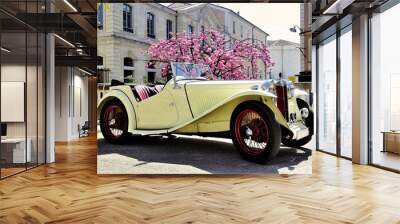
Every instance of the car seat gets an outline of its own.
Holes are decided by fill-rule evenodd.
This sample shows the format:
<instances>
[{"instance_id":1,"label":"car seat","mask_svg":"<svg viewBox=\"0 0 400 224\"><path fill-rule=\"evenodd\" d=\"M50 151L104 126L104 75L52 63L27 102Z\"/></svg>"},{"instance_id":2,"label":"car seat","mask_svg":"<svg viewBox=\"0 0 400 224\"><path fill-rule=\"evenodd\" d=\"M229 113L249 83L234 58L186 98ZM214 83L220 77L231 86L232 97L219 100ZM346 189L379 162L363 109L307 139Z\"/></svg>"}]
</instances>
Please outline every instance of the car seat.
<instances>
[{"instance_id":1,"label":"car seat","mask_svg":"<svg viewBox=\"0 0 400 224\"><path fill-rule=\"evenodd\" d=\"M145 85L138 85L133 88L133 93L137 101L139 102L155 95L162 91L163 87L163 85L156 85L153 87L152 87Z\"/></svg>"}]
</instances>

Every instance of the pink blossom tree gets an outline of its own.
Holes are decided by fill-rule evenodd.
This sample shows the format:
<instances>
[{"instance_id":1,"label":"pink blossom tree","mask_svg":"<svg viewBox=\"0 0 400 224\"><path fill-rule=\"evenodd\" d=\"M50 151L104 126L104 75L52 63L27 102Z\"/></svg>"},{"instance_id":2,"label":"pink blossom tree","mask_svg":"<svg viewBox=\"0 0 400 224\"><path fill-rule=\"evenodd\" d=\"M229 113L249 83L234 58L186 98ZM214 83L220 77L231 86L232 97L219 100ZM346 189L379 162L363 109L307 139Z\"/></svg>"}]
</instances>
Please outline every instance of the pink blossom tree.
<instances>
[{"instance_id":1,"label":"pink blossom tree","mask_svg":"<svg viewBox=\"0 0 400 224\"><path fill-rule=\"evenodd\" d=\"M170 70L170 62L184 62L209 65L210 73L208 78L213 79L226 79L230 80L243 79L259 79L261 73L256 61L261 61L267 68L273 65L268 48L265 44L260 41L255 41L251 39L239 40L234 40L230 38L226 38L223 34L213 30L204 32L188 34L184 33L174 34L170 40L163 40L153 43L148 50L151 60L157 61L161 63L162 74L165 78ZM253 72L247 72L251 70Z\"/></svg>"}]
</instances>

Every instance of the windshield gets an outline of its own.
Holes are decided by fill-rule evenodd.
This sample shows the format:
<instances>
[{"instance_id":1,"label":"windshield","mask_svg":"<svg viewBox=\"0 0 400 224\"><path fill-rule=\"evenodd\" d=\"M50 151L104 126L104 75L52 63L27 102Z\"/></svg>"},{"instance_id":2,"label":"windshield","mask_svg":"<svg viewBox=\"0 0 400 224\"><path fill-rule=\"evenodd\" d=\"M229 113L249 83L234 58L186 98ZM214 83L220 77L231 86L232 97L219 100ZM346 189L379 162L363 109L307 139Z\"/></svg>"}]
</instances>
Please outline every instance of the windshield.
<instances>
[{"instance_id":1,"label":"windshield","mask_svg":"<svg viewBox=\"0 0 400 224\"><path fill-rule=\"evenodd\" d=\"M178 78L179 79L190 79L205 78L206 74L206 73L209 69L208 70L208 66L199 64L183 63L171 63L172 73L173 71L174 76Z\"/></svg>"}]
</instances>

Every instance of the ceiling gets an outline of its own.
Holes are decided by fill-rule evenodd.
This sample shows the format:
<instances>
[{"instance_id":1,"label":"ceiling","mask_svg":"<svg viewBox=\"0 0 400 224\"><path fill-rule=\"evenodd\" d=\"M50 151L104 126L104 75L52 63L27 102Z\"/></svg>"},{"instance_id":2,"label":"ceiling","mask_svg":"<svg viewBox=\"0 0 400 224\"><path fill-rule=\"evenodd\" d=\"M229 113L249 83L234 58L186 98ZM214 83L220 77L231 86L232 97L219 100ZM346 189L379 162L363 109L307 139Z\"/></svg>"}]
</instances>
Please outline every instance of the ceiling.
<instances>
[{"instance_id":1,"label":"ceiling","mask_svg":"<svg viewBox=\"0 0 400 224\"><path fill-rule=\"evenodd\" d=\"M68 65L79 66L95 73L96 67L96 58L97 54L96 37L97 31L96 4L96 0L0 0L0 29L2 32L2 45L13 51L7 54L16 58L20 56L35 54L37 46L29 43L33 37L30 33L39 33L48 32L57 34L55 42L56 65ZM29 45L25 44L26 38Z\"/></svg>"}]
</instances>

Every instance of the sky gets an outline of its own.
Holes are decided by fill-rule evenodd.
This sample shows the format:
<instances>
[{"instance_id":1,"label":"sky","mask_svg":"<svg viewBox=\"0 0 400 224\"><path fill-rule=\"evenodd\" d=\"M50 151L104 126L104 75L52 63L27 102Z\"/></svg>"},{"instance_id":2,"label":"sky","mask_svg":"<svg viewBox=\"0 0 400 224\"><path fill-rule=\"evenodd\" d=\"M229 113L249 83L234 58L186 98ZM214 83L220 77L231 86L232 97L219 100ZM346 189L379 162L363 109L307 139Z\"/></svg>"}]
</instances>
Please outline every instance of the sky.
<instances>
[{"instance_id":1,"label":"sky","mask_svg":"<svg viewBox=\"0 0 400 224\"><path fill-rule=\"evenodd\" d=\"M296 3L213 3L230 9L235 12L239 11L241 16L245 18L263 30L270 34L269 40L282 39L298 43L300 42L299 32L295 33L289 31L289 28L295 25L300 26L300 4Z\"/></svg>"},{"instance_id":2,"label":"sky","mask_svg":"<svg viewBox=\"0 0 400 224\"><path fill-rule=\"evenodd\" d=\"M300 4L296 3L228 3L216 3L219 5L232 10L236 12L239 11L241 16L245 18L263 30L270 34L269 40L282 39L299 43L300 41L299 33L294 33L289 31L289 28L295 25L300 26Z\"/></svg>"}]
</instances>

